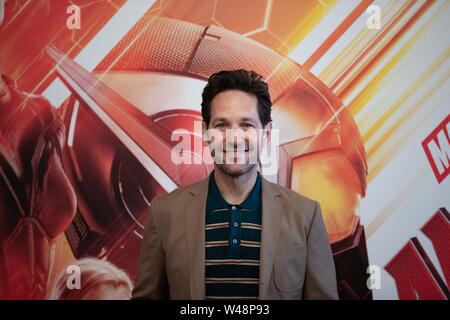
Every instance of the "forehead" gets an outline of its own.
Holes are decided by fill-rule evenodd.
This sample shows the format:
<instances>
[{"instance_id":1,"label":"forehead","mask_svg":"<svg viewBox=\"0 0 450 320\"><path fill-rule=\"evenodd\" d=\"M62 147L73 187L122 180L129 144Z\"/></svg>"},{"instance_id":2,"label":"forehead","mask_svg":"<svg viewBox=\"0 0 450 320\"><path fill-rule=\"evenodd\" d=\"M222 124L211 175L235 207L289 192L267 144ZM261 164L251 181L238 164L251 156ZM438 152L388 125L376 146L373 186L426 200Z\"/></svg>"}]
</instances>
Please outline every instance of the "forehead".
<instances>
[{"instance_id":1,"label":"forehead","mask_svg":"<svg viewBox=\"0 0 450 320\"><path fill-rule=\"evenodd\" d=\"M238 116L243 117L258 117L257 107L258 101L255 95L243 91L237 90L228 90L220 93L215 96L211 102L211 118L220 117L234 117Z\"/></svg>"}]
</instances>

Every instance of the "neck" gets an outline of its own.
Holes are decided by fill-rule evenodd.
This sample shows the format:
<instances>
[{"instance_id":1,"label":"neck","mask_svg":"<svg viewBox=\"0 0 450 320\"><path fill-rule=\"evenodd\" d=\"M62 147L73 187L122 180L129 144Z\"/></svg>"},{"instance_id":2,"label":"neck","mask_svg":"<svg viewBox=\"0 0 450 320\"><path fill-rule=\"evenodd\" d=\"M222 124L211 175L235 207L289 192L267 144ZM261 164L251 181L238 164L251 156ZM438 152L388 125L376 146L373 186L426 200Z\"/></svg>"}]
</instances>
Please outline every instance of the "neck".
<instances>
[{"instance_id":1,"label":"neck","mask_svg":"<svg viewBox=\"0 0 450 320\"><path fill-rule=\"evenodd\" d=\"M217 168L214 171L214 178L217 186L221 194L226 201L231 204L239 204L244 201L251 191L256 181L257 175L257 168L256 166L244 174L237 176L231 176L227 174L221 170Z\"/></svg>"}]
</instances>

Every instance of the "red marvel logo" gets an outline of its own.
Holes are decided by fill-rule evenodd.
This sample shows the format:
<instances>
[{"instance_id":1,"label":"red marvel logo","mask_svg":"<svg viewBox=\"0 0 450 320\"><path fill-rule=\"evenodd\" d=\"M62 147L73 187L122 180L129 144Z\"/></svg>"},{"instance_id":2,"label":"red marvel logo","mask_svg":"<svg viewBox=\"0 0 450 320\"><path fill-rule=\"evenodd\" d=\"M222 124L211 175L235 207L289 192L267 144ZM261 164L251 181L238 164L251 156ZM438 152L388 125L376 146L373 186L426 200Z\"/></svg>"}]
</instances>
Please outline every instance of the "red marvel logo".
<instances>
[{"instance_id":1,"label":"red marvel logo","mask_svg":"<svg viewBox=\"0 0 450 320\"><path fill-rule=\"evenodd\" d=\"M450 236L450 216L448 212L445 208L440 208L420 230L431 240L445 280L441 277L436 268L422 246L417 237L412 238L391 260L385 267L386 271L393 277L396 283L399 299L403 300L420 299L450 299L450 293L448 285L450 284L450 252L449 248Z\"/></svg>"},{"instance_id":2,"label":"red marvel logo","mask_svg":"<svg viewBox=\"0 0 450 320\"><path fill-rule=\"evenodd\" d=\"M422 143L425 153L429 161L438 183L440 183L449 175L450 171L450 113L431 133Z\"/></svg>"}]
</instances>

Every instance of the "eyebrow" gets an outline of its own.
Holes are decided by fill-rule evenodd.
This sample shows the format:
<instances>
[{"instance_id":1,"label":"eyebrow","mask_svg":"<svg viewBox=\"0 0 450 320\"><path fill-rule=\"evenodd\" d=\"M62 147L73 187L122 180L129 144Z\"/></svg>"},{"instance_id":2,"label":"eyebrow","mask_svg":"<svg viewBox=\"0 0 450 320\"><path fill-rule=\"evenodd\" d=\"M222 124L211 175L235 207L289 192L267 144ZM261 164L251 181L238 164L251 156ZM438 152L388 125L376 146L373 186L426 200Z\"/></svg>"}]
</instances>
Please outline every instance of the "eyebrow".
<instances>
[{"instance_id":1,"label":"eyebrow","mask_svg":"<svg viewBox=\"0 0 450 320\"><path fill-rule=\"evenodd\" d=\"M241 118L241 121L253 122L256 121L252 118L244 117L245 118Z\"/></svg>"},{"instance_id":2,"label":"eyebrow","mask_svg":"<svg viewBox=\"0 0 450 320\"><path fill-rule=\"evenodd\" d=\"M225 118L221 117L220 117L215 119L214 119L213 123L222 122L220 121L227 122L229 121Z\"/></svg>"},{"instance_id":3,"label":"eyebrow","mask_svg":"<svg viewBox=\"0 0 450 320\"><path fill-rule=\"evenodd\" d=\"M221 122L221 121L225 122L229 122L228 119L221 117L214 119L213 123ZM250 122L252 122L256 121L252 118L246 117L244 117L240 119L240 121L245 122L245 121Z\"/></svg>"}]
</instances>

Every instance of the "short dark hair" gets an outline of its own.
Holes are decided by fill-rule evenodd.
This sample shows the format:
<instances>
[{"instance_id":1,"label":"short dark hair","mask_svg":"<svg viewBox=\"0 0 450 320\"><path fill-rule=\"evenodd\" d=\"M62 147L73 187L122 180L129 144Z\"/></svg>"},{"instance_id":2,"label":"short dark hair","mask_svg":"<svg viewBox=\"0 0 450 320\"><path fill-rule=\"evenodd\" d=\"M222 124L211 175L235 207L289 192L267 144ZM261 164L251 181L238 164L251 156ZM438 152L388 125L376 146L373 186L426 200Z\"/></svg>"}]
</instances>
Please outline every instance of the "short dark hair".
<instances>
[{"instance_id":1,"label":"short dark hair","mask_svg":"<svg viewBox=\"0 0 450 320\"><path fill-rule=\"evenodd\" d=\"M210 121L211 113L211 103L214 97L221 92L229 90L240 90L255 95L258 101L258 112L259 118L263 126L266 126L271 120L271 108L272 104L267 83L262 80L262 76L253 71L249 71L242 69L236 70L226 70L215 73L210 76L202 94L202 100L201 109L203 120L208 126Z\"/></svg>"}]
</instances>

